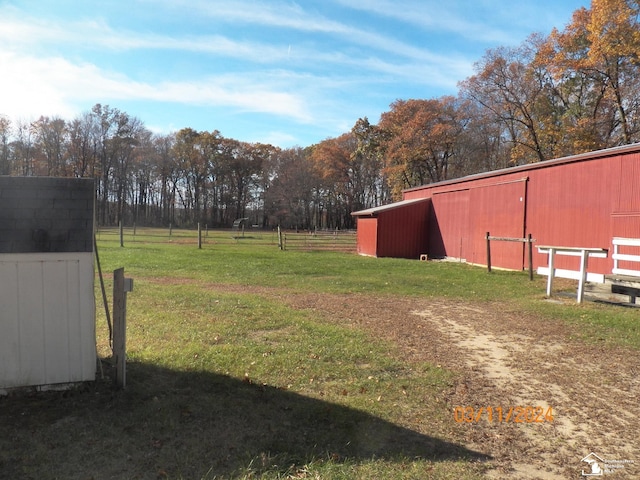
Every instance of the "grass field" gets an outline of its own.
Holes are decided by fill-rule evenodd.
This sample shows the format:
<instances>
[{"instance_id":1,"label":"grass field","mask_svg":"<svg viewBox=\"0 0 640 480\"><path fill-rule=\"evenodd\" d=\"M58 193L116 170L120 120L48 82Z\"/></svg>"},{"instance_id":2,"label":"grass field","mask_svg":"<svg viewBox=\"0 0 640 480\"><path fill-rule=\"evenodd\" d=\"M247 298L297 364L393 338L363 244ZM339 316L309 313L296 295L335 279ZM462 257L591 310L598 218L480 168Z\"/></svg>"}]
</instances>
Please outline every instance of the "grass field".
<instances>
[{"instance_id":1,"label":"grass field","mask_svg":"<svg viewBox=\"0 0 640 480\"><path fill-rule=\"evenodd\" d=\"M585 342L640 347L637 311L603 305L544 302L544 279L531 282L523 272L493 272L457 263L365 258L350 253L281 251L271 233L236 238L229 232L208 232L204 246L198 250L194 232L177 231L169 238L162 231L138 229L134 238L130 233L121 249L117 235L103 234L98 237L100 259L110 295L110 272L122 266L135 283L128 299L128 359L127 388L121 392L112 387L110 377L108 331L100 295L96 293L98 345L105 378L76 390L0 398L3 434L0 439L0 471L2 478L123 478L220 479L243 478L482 479L487 458L463 446L447 400L457 374L438 365L407 360L390 342L361 329L329 322L313 309L292 308L284 299L293 294L334 294L457 299L530 315L542 321L563 322Z\"/></svg>"}]
</instances>

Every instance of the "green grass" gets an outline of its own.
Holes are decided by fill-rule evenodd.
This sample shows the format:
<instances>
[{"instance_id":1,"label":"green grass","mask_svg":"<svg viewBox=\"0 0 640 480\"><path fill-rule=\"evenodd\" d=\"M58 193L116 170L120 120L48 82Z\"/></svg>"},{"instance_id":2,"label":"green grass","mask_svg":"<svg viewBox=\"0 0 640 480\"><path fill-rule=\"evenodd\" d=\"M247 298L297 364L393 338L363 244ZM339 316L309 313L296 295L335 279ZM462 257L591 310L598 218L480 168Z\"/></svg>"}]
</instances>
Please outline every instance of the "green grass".
<instances>
[{"instance_id":1,"label":"green grass","mask_svg":"<svg viewBox=\"0 0 640 480\"><path fill-rule=\"evenodd\" d=\"M128 385L125 391L113 390L109 378L112 369L104 362L106 378L77 390L0 399L0 472L9 478L276 479L294 478L347 479L479 479L487 469L482 456L463 447L452 423L447 398L457 375L432 364L406 361L390 342L372 336L369 332L336 324L312 309L293 309L278 296L331 293L430 298L444 297L491 304L499 308L534 316L539 321L561 321L587 341L640 348L636 310L591 304L544 302L544 280L529 281L524 273L486 271L463 264L368 258L345 253L280 251L269 234L236 241L226 232L210 232L202 249L197 248L194 232L176 232L170 240L157 231L140 229L120 247L117 236L103 234L97 243L110 297L111 271L125 266L125 276L134 278L134 290L128 297ZM109 357L106 322L98 295L98 348L100 356Z\"/></svg>"},{"instance_id":2,"label":"green grass","mask_svg":"<svg viewBox=\"0 0 640 480\"><path fill-rule=\"evenodd\" d=\"M199 282L284 288L294 291L314 291L332 293L361 293L470 299L476 302L501 302L505 308L565 322L576 330L575 335L593 342L602 342L640 348L640 329L637 309L590 303L579 305L570 300L559 304L544 302L545 278L538 275L530 282L526 273L498 271L488 274L485 269L464 264L444 262L421 262L413 260L383 258L375 259L346 253L283 251L277 250L277 240L273 234L266 233L238 242L231 240L231 233L211 231L202 249L198 250L195 232L175 231L181 243L163 243L167 237L159 237L160 231L152 231L155 236L129 236L124 248L120 248L115 236L106 236L99 249L104 252L106 270L125 265L127 274L135 278L154 277L181 278ZM576 287L570 282L565 282L570 290Z\"/></svg>"}]
</instances>

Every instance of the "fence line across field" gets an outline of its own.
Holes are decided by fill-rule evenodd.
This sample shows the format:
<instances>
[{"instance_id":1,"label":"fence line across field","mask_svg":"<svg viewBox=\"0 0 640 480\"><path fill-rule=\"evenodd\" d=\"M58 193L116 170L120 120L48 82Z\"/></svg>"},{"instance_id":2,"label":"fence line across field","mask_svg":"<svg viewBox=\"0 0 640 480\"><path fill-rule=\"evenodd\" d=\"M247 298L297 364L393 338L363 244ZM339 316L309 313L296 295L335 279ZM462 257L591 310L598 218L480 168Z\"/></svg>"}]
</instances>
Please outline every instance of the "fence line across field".
<instances>
[{"instance_id":1,"label":"fence line across field","mask_svg":"<svg viewBox=\"0 0 640 480\"><path fill-rule=\"evenodd\" d=\"M138 227L134 226L124 227L117 226L111 227L99 227L96 232L96 238L118 242L122 247L128 242L193 244L197 248L201 248L205 244L236 244L245 242L254 245L274 246L282 249L297 250L320 250L351 251L356 252L356 233L352 230L323 230L297 231L253 229L240 230L229 228L222 228L210 229L206 224L199 229L180 229L173 227Z\"/></svg>"},{"instance_id":2,"label":"fence line across field","mask_svg":"<svg viewBox=\"0 0 640 480\"><path fill-rule=\"evenodd\" d=\"M356 235L355 231L350 231L322 231L304 232L282 232L282 250L325 250L351 252L356 252Z\"/></svg>"},{"instance_id":3,"label":"fence line across field","mask_svg":"<svg viewBox=\"0 0 640 480\"><path fill-rule=\"evenodd\" d=\"M244 232L228 228L222 229L212 229L205 225L201 225L199 233L197 228L189 229L185 228L139 227L123 227L121 233L119 227L99 227L96 232L98 239L108 239L119 241L121 246L128 242L165 243L191 243L196 246L201 245L205 243L234 244L244 239L249 240L254 244L277 245L277 232L269 230L248 230Z\"/></svg>"}]
</instances>

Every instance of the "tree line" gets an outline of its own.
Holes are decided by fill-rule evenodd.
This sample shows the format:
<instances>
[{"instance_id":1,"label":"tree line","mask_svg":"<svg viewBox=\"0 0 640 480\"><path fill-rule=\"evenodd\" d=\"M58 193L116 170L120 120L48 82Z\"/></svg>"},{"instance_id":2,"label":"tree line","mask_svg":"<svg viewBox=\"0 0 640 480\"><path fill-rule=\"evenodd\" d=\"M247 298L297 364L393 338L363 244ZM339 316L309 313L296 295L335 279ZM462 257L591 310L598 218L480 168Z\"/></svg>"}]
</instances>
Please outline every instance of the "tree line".
<instances>
[{"instance_id":1,"label":"tree line","mask_svg":"<svg viewBox=\"0 0 640 480\"><path fill-rule=\"evenodd\" d=\"M549 35L532 34L520 46L491 48L474 66L474 75L460 82L458 94L439 98L396 100L374 125L366 117L358 119L350 131L307 147L283 148L225 138L216 130L209 132L186 128L171 134L152 134L139 119L108 105L96 104L91 110L72 120L44 116L33 122L13 122L0 115L0 174L91 177L96 179L97 219L100 225L126 224L192 226L199 222L214 227L227 227L240 217L259 227L348 229L354 226L351 212L400 199L402 190L466 175L637 142L640 134L640 0L592 0L591 7L577 10L563 30L554 29Z\"/></svg>"}]
</instances>

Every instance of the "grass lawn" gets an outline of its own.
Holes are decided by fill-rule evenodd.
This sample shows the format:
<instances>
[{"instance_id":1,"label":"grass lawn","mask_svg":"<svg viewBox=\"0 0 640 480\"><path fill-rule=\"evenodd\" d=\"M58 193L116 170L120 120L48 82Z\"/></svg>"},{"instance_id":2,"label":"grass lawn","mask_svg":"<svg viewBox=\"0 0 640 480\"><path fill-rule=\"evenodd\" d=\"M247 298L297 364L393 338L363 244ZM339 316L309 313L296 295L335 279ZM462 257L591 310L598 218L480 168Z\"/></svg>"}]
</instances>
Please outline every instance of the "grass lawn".
<instances>
[{"instance_id":1,"label":"grass lawn","mask_svg":"<svg viewBox=\"0 0 640 480\"><path fill-rule=\"evenodd\" d=\"M432 364L411 362L401 357L392 344L363 330L330 322L311 309L294 309L278 299L298 293L323 295L330 293L430 298L444 297L487 303L569 325L586 341L640 347L636 310L593 304L544 303L544 279L529 281L526 273L496 272L489 275L482 269L461 264L368 258L346 253L279 251L271 233L235 238L228 232L209 232L202 249L198 249L194 232L177 232L171 237L158 230L138 229L135 237L129 234L122 249L116 235L99 235L98 247L110 297L110 272L121 266L134 281L134 291L128 295L128 355L127 388L121 392L111 387L109 363L103 362L105 378L71 391L1 398L0 473L9 478L132 478L212 479L249 478L482 479L486 458L460 444L447 399L456 374ZM110 356L106 321L96 281L98 354L105 359Z\"/></svg>"}]
</instances>

